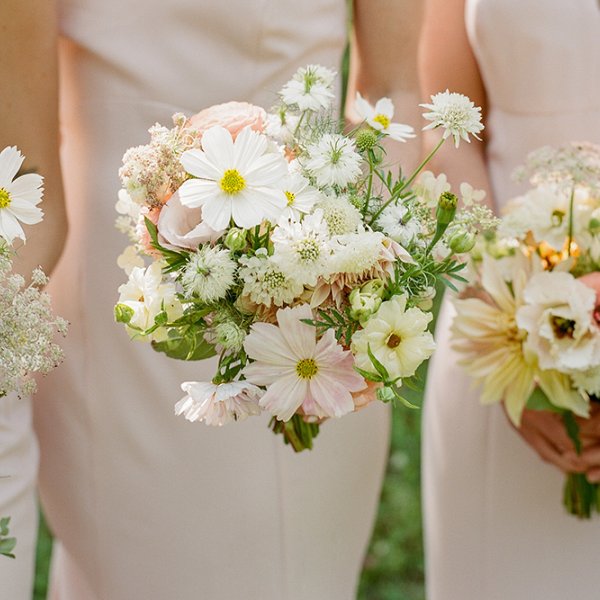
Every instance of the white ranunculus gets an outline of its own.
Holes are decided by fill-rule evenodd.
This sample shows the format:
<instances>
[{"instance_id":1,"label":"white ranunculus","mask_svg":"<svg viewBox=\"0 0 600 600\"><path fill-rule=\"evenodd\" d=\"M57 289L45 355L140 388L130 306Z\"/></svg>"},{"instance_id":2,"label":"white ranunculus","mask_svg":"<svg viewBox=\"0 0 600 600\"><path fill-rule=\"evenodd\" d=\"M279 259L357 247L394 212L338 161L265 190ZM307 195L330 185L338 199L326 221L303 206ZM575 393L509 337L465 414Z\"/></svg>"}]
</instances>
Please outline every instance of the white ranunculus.
<instances>
[{"instance_id":1,"label":"white ranunculus","mask_svg":"<svg viewBox=\"0 0 600 600\"><path fill-rule=\"evenodd\" d=\"M555 369L564 373L568 373L574 370L582 370L600 364L600 330L593 317L596 296L594 291L568 273L560 272L544 272L533 275L523 292L524 304L517 312L516 318L518 326L528 332L527 343L538 356L539 364L542 369Z\"/></svg>"}]
</instances>

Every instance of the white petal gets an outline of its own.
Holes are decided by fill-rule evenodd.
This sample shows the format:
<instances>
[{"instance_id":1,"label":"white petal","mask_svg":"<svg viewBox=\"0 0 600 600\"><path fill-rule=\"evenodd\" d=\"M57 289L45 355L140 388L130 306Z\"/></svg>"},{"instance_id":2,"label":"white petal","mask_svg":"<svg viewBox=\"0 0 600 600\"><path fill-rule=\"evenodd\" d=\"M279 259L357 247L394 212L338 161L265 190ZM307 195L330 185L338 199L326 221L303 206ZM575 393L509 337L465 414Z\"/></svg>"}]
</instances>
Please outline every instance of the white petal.
<instances>
[{"instance_id":1,"label":"white petal","mask_svg":"<svg viewBox=\"0 0 600 600\"><path fill-rule=\"evenodd\" d=\"M260 195L252 190L245 190L235 195L231 196L231 215L236 225L246 229L259 225L267 215L267 211L264 210L264 204Z\"/></svg>"},{"instance_id":2,"label":"white petal","mask_svg":"<svg viewBox=\"0 0 600 600\"><path fill-rule=\"evenodd\" d=\"M244 341L244 347L249 357L254 360L274 365L278 365L287 368L291 365L295 365L298 359L287 344L280 328L272 324L264 323L254 323L250 332Z\"/></svg>"},{"instance_id":3,"label":"white petal","mask_svg":"<svg viewBox=\"0 0 600 600\"><path fill-rule=\"evenodd\" d=\"M360 117L362 117L364 120L371 119L375 116L375 112L373 108L370 103L363 98L357 91L355 103L355 108Z\"/></svg>"},{"instance_id":4,"label":"white petal","mask_svg":"<svg viewBox=\"0 0 600 600\"><path fill-rule=\"evenodd\" d=\"M286 421L290 419L302 404L307 394L307 390L308 386L306 381L299 379L295 374L283 377L269 386L265 394L260 400L259 405L280 420Z\"/></svg>"},{"instance_id":5,"label":"white petal","mask_svg":"<svg viewBox=\"0 0 600 600\"><path fill-rule=\"evenodd\" d=\"M4 209L0 209L0 236L5 237L11 245L15 238L19 238L25 241L26 237L22 228L16 218L11 213Z\"/></svg>"},{"instance_id":6,"label":"white petal","mask_svg":"<svg viewBox=\"0 0 600 600\"><path fill-rule=\"evenodd\" d=\"M223 170L230 169L235 167L235 154L233 138L228 130L220 126L210 127L203 135L202 140L202 147L209 162Z\"/></svg>"},{"instance_id":7,"label":"white petal","mask_svg":"<svg viewBox=\"0 0 600 600\"><path fill-rule=\"evenodd\" d=\"M24 157L16 147L6 147L0 154L0 187L6 188L12 181L18 172L24 160Z\"/></svg>"},{"instance_id":8,"label":"white petal","mask_svg":"<svg viewBox=\"0 0 600 600\"><path fill-rule=\"evenodd\" d=\"M245 127L237 137L233 149L233 164L245 177L248 170L252 168L253 164L264 154L267 148L267 137L254 131L249 127Z\"/></svg>"},{"instance_id":9,"label":"white petal","mask_svg":"<svg viewBox=\"0 0 600 600\"><path fill-rule=\"evenodd\" d=\"M34 205L19 198L13 198L10 205L6 210L12 214L22 222L29 225L33 225L42 221L44 213L41 209Z\"/></svg>"},{"instance_id":10,"label":"white petal","mask_svg":"<svg viewBox=\"0 0 600 600\"><path fill-rule=\"evenodd\" d=\"M297 358L311 358L315 356L316 346L316 328L310 325L301 322L301 319L313 319L312 311L307 303L293 308L278 309L277 318L281 332L287 344Z\"/></svg>"},{"instance_id":11,"label":"white petal","mask_svg":"<svg viewBox=\"0 0 600 600\"><path fill-rule=\"evenodd\" d=\"M254 161L244 173L247 184L251 186L278 186L282 187L284 184L284 179L288 173L287 163L283 157L277 154L270 153L259 157Z\"/></svg>"},{"instance_id":12,"label":"white petal","mask_svg":"<svg viewBox=\"0 0 600 600\"><path fill-rule=\"evenodd\" d=\"M202 212L204 221L207 224L213 229L218 231L226 229L229 225L232 214L233 201L231 196L226 194L220 194L207 201L203 206Z\"/></svg>"},{"instance_id":13,"label":"white petal","mask_svg":"<svg viewBox=\"0 0 600 600\"><path fill-rule=\"evenodd\" d=\"M186 207L193 208L201 206L216 196L220 190L214 181L209 181L197 179L191 179L184 182L178 190L181 204Z\"/></svg>"},{"instance_id":14,"label":"white petal","mask_svg":"<svg viewBox=\"0 0 600 600\"><path fill-rule=\"evenodd\" d=\"M10 192L13 197L19 197L32 203L37 204L41 201L43 193L43 177L37 174L32 173L23 175L14 180L6 189Z\"/></svg>"},{"instance_id":15,"label":"white petal","mask_svg":"<svg viewBox=\"0 0 600 600\"><path fill-rule=\"evenodd\" d=\"M207 158L206 154L200 150L192 149L184 152L180 159L182 165L187 172L197 177L219 181L223 174L223 169L221 169Z\"/></svg>"},{"instance_id":16,"label":"white petal","mask_svg":"<svg viewBox=\"0 0 600 600\"><path fill-rule=\"evenodd\" d=\"M387 116L391 120L394 114L394 105L390 98L385 97L378 100L375 106L375 114L381 114Z\"/></svg>"}]
</instances>

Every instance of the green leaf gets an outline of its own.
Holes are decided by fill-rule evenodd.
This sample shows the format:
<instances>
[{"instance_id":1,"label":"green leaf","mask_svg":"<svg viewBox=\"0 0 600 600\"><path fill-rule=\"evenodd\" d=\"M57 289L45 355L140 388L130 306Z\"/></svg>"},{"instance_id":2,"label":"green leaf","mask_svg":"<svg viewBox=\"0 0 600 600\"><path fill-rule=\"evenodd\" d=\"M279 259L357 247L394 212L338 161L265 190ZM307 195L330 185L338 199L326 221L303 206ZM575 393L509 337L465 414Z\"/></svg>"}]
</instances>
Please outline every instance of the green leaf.
<instances>
[{"instance_id":1,"label":"green leaf","mask_svg":"<svg viewBox=\"0 0 600 600\"><path fill-rule=\"evenodd\" d=\"M389 380L390 377L388 372L384 365L378 360L372 352L369 344L367 348L368 355L371 361L377 372L383 379L385 381Z\"/></svg>"},{"instance_id":2,"label":"green leaf","mask_svg":"<svg viewBox=\"0 0 600 600\"><path fill-rule=\"evenodd\" d=\"M526 403L526 408L533 410L549 411L561 414L565 411L551 403L548 397L540 387L536 387L531 394Z\"/></svg>"},{"instance_id":3,"label":"green leaf","mask_svg":"<svg viewBox=\"0 0 600 600\"><path fill-rule=\"evenodd\" d=\"M4 538L0 540L0 554L14 559L15 557L13 551L15 547L17 542L16 538Z\"/></svg>"},{"instance_id":4,"label":"green leaf","mask_svg":"<svg viewBox=\"0 0 600 600\"><path fill-rule=\"evenodd\" d=\"M119 323L129 324L134 315L134 310L130 307L124 304L117 304L114 309L114 313L115 321Z\"/></svg>"},{"instance_id":5,"label":"green leaf","mask_svg":"<svg viewBox=\"0 0 600 600\"><path fill-rule=\"evenodd\" d=\"M155 249L159 251L166 260L169 266L166 270L175 270L188 260L185 254L168 249L161 245L158 239L158 232L157 227L151 220L146 217L144 217L145 224L151 239L151 246Z\"/></svg>"},{"instance_id":6,"label":"green leaf","mask_svg":"<svg viewBox=\"0 0 600 600\"><path fill-rule=\"evenodd\" d=\"M360 368L355 365L354 364L354 369L367 380L369 381L376 382L383 382L383 378L379 375L365 370Z\"/></svg>"},{"instance_id":7,"label":"green leaf","mask_svg":"<svg viewBox=\"0 0 600 600\"><path fill-rule=\"evenodd\" d=\"M174 330L169 330L169 339L159 342L153 341L152 346L155 351L165 353L168 357L180 360L189 361L201 360L215 356L216 352L214 346L205 341L203 334L203 330L191 327L182 332Z\"/></svg>"},{"instance_id":8,"label":"green leaf","mask_svg":"<svg viewBox=\"0 0 600 600\"><path fill-rule=\"evenodd\" d=\"M582 449L582 445L581 440L579 434L579 426L575 418L574 414L570 411L566 411L563 415L563 421L565 425L566 430L569 436L575 447L577 454L581 454Z\"/></svg>"},{"instance_id":9,"label":"green leaf","mask_svg":"<svg viewBox=\"0 0 600 600\"><path fill-rule=\"evenodd\" d=\"M166 311L163 310L155 316L154 320L154 324L159 327L163 326L167 324L169 320Z\"/></svg>"}]
</instances>

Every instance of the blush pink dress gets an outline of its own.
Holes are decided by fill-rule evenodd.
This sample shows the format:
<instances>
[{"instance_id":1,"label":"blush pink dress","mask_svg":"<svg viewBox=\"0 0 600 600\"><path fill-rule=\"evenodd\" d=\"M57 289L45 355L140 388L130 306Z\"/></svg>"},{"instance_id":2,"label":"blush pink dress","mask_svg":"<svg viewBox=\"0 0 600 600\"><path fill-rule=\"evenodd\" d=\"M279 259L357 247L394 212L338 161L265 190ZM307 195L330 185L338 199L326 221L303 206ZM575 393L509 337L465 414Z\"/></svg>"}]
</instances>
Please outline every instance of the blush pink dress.
<instances>
[{"instance_id":1,"label":"blush pink dress","mask_svg":"<svg viewBox=\"0 0 600 600\"><path fill-rule=\"evenodd\" d=\"M486 407L479 404L478 391L456 364L459 357L450 350L449 330L453 310L446 302L437 329L438 348L430 371L426 401L424 435L424 489L428 599L435 600L595 600L600 597L600 570L597 563L600 550L600 517L583 523L565 513L561 504L563 477L558 470L542 462L509 425L500 406ZM520 189L509 178L514 168L521 163L528 152L543 145L583 140L600 143L600 6L597 0L467 0L466 19L468 33L487 90L489 106L487 159L495 200L500 207Z\"/></svg>"},{"instance_id":2,"label":"blush pink dress","mask_svg":"<svg viewBox=\"0 0 600 600\"><path fill-rule=\"evenodd\" d=\"M55 550L51 600L306 600L348 600L353 597L376 511L388 450L389 412L379 404L324 426L314 451L296 455L267 429L267 418L255 418L219 429L190 423L174 415L173 405L182 395L178 385L185 380L205 380L213 374L214 362L187 363L172 361L143 344L131 343L122 327L113 321L112 311L124 276L115 263L127 240L114 228L117 175L124 149L147 142L147 128L157 121L167 124L175 111L191 114L206 106L233 99L271 106L277 92L298 67L311 62L338 68L346 38L346 3L342 0L228 0L62 0L60 19L63 37L61 52L63 161L70 223L68 246L51 285L57 311L73 323L66 343L67 361L45 383L36 401L36 426L41 448L40 492L50 525L60 542Z\"/></svg>"}]
</instances>

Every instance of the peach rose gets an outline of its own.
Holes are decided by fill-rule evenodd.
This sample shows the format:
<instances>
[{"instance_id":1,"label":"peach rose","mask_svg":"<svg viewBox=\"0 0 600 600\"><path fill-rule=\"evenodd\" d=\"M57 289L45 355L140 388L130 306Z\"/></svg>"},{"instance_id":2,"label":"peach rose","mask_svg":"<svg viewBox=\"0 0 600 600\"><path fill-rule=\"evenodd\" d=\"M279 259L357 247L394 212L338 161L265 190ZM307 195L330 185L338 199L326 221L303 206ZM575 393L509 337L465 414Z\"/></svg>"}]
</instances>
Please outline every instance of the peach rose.
<instances>
[{"instance_id":1,"label":"peach rose","mask_svg":"<svg viewBox=\"0 0 600 600\"><path fill-rule=\"evenodd\" d=\"M215 105L201 111L190 118L187 125L201 134L210 128L216 126L221 126L228 130L231 134L234 140L237 136L244 128L249 127L255 131L259 132L263 132L267 116L265 110L260 107L244 102L232 102Z\"/></svg>"},{"instance_id":2,"label":"peach rose","mask_svg":"<svg viewBox=\"0 0 600 600\"><path fill-rule=\"evenodd\" d=\"M160 252L153 248L151 239L145 223L145 217L149 219L152 223L156 225L159 219L162 207L153 207L148 210L148 212L142 211L137 226L137 233L140 243L147 254L155 258L160 258L161 256Z\"/></svg>"}]
</instances>

